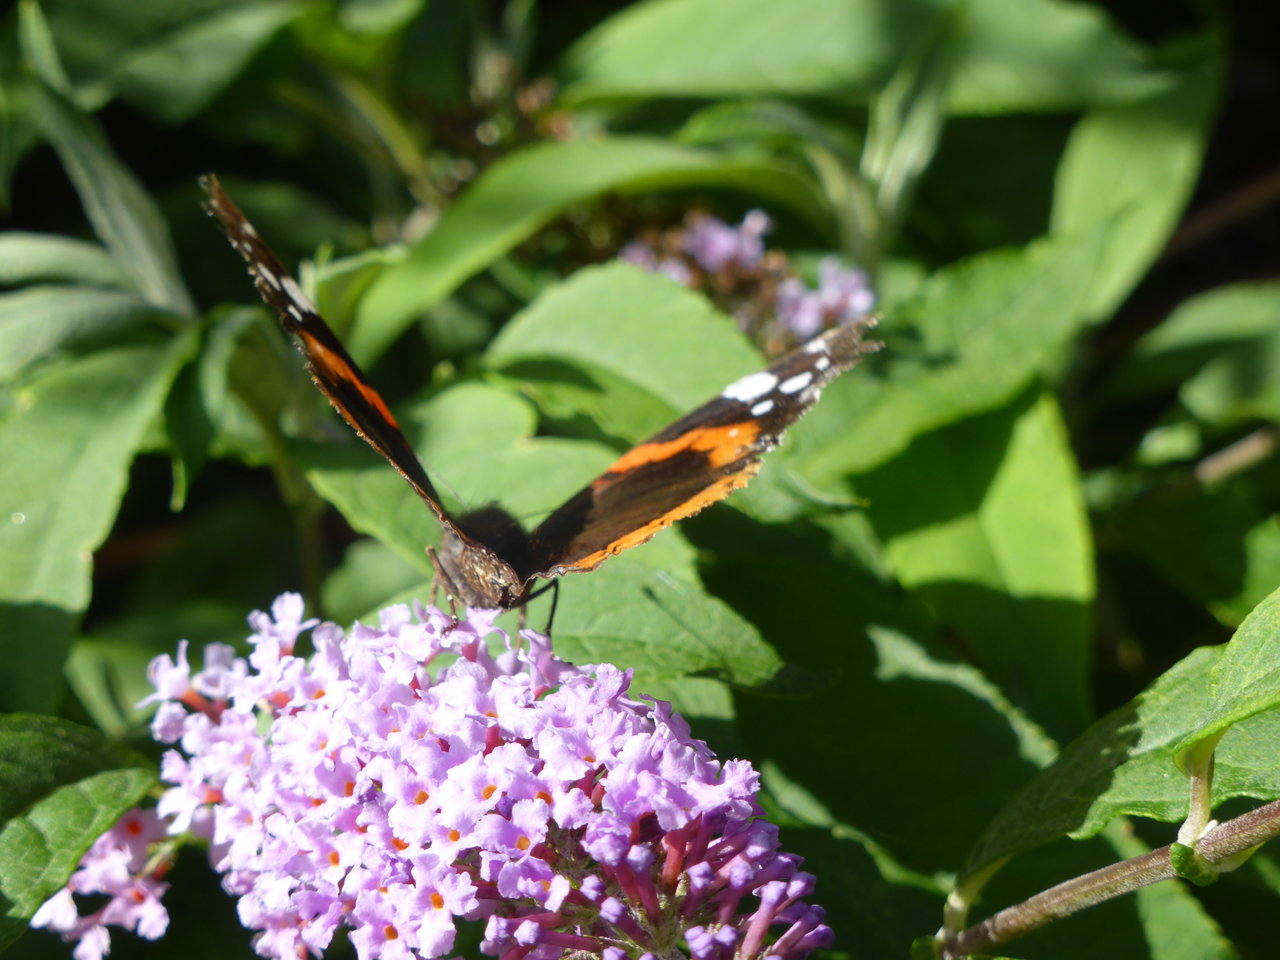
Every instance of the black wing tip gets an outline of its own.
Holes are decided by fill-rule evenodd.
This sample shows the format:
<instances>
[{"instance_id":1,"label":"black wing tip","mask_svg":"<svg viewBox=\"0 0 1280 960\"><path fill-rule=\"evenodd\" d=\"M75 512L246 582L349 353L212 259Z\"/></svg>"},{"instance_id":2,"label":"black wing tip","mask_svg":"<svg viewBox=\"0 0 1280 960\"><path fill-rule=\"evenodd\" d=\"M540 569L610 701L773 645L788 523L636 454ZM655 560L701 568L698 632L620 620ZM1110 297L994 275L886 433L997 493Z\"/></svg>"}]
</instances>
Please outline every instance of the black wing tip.
<instances>
[{"instance_id":1,"label":"black wing tip","mask_svg":"<svg viewBox=\"0 0 1280 960\"><path fill-rule=\"evenodd\" d=\"M804 343L796 350L795 354L823 354L830 358L834 367L827 379L857 364L861 358L885 348L881 341L865 339L866 332L878 324L880 317L875 314L866 314L849 322L825 330Z\"/></svg>"}]
</instances>

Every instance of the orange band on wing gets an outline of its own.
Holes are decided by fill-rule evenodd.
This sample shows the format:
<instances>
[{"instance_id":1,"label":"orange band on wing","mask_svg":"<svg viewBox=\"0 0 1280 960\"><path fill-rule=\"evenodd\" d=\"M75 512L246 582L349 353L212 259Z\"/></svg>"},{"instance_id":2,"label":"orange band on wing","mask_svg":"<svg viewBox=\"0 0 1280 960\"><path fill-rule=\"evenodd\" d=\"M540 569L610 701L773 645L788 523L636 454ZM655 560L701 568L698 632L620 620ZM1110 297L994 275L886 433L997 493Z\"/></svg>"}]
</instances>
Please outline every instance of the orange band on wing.
<instances>
[{"instance_id":1,"label":"orange band on wing","mask_svg":"<svg viewBox=\"0 0 1280 960\"><path fill-rule=\"evenodd\" d=\"M627 533L601 549L570 563L560 565L547 572L556 574L591 571L607 559L627 549L645 543L657 533L679 520L686 518L727 497L735 490L745 486L760 469L760 462L751 462L738 472L723 477L697 494L666 513L641 527Z\"/></svg>"},{"instance_id":2,"label":"orange band on wing","mask_svg":"<svg viewBox=\"0 0 1280 960\"><path fill-rule=\"evenodd\" d=\"M366 384L352 369L349 363L304 329L300 329L297 334L304 339L308 357L314 365L332 379L339 380L345 385L354 387L361 395L391 427L399 429L398 424L381 396L371 387Z\"/></svg>"},{"instance_id":3,"label":"orange band on wing","mask_svg":"<svg viewBox=\"0 0 1280 960\"><path fill-rule=\"evenodd\" d=\"M640 466L663 461L687 449L707 452L709 467L718 468L734 463L751 451L760 433L760 425L754 421L744 421L721 427L693 429L667 442L641 444L625 454L610 467L606 474L621 474Z\"/></svg>"}]
</instances>

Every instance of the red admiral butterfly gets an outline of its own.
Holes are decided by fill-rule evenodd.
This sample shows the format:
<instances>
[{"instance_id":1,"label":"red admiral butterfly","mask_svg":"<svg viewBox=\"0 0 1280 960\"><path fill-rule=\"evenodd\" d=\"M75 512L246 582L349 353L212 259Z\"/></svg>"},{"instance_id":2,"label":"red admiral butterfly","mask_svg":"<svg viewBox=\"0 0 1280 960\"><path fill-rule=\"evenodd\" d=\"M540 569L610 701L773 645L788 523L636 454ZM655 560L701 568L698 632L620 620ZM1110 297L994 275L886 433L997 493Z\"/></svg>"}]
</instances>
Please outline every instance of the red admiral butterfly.
<instances>
[{"instance_id":1,"label":"red admiral butterfly","mask_svg":"<svg viewBox=\"0 0 1280 960\"><path fill-rule=\"evenodd\" d=\"M530 534L495 506L461 518L450 517L390 410L294 280L213 176L200 180L209 197L205 208L219 220L231 243L247 263L263 300L275 309L286 332L297 339L314 382L356 432L389 461L434 512L444 530L439 553L430 552L439 577L451 595L468 606L509 609L528 601L533 580L593 570L608 558L649 540L658 531L728 496L758 472L762 455L777 445L786 429L811 407L827 384L880 345L861 339L872 319L828 330L764 369L734 382L714 398L621 456L610 468L558 508Z\"/></svg>"}]
</instances>

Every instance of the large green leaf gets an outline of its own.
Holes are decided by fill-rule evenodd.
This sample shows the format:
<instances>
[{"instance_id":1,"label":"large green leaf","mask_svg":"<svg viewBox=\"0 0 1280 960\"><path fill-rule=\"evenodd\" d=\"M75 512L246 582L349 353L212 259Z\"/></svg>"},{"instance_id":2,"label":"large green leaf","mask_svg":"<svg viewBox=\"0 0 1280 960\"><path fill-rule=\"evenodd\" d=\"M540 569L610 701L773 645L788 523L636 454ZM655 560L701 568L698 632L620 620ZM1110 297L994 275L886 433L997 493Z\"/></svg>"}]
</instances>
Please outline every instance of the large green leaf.
<instances>
[{"instance_id":1,"label":"large green leaf","mask_svg":"<svg viewBox=\"0 0 1280 960\"><path fill-rule=\"evenodd\" d=\"M755 628L723 602L705 593L699 584L675 578L645 562L639 550L611 560L587 576L565 578L554 626L556 652L572 662L609 662L637 670L636 691L644 691L651 683L687 676L713 678L741 687L763 686L776 679L783 665L775 650L763 641Z\"/></svg>"},{"instance_id":2,"label":"large green leaf","mask_svg":"<svg viewBox=\"0 0 1280 960\"><path fill-rule=\"evenodd\" d=\"M1123 103L1163 90L1176 82L1170 71L1151 68L1145 50L1115 25L1100 5L1048 0L974 0L962 6L969 22L965 47L952 89L951 108L956 114L989 115L1035 112L1058 112L1092 104Z\"/></svg>"},{"instance_id":3,"label":"large green leaf","mask_svg":"<svg viewBox=\"0 0 1280 960\"><path fill-rule=\"evenodd\" d=\"M93 110L118 94L167 123L185 121L208 104L241 73L251 58L280 27L306 8L295 0L184 0L162 4L121 3L114 0L45 0L42 6L70 87L79 103Z\"/></svg>"},{"instance_id":4,"label":"large green leaf","mask_svg":"<svg viewBox=\"0 0 1280 960\"><path fill-rule=\"evenodd\" d=\"M1198 745L1219 736L1236 724L1265 711L1274 711L1280 704L1280 590L1276 590L1244 620L1211 672L1211 695L1195 728L1178 746L1180 764L1188 753Z\"/></svg>"},{"instance_id":5,"label":"large green leaf","mask_svg":"<svg viewBox=\"0 0 1280 960\"><path fill-rule=\"evenodd\" d=\"M0 951L23 933L29 919L43 901L63 886L91 843L156 784L155 770L145 761L90 729L57 718L28 715L0 716L0 850Z\"/></svg>"},{"instance_id":6,"label":"large green leaf","mask_svg":"<svg viewBox=\"0 0 1280 960\"><path fill-rule=\"evenodd\" d=\"M30 85L18 75L13 63L5 63L0 58L0 209L7 211L12 205L12 179L21 160L40 138L38 121L31 106L32 99Z\"/></svg>"},{"instance_id":7,"label":"large green leaf","mask_svg":"<svg viewBox=\"0 0 1280 960\"><path fill-rule=\"evenodd\" d=\"M1005 404L1034 379L1054 371L1068 345L1086 321L1084 295L1097 262L1102 232L1094 231L1073 239L1035 242L1022 250L991 253L955 264L932 276L915 299L904 305L882 330L888 349L873 361L871 371L860 371L834 383L815 410L795 427L799 466L816 484L831 485L848 473L865 471L902 451L916 435Z\"/></svg>"},{"instance_id":8,"label":"large green leaf","mask_svg":"<svg viewBox=\"0 0 1280 960\"><path fill-rule=\"evenodd\" d=\"M29 364L81 340L104 337L155 318L160 314L132 291L69 286L30 286L13 292L0 293L0 379L8 378Z\"/></svg>"},{"instance_id":9,"label":"large green leaf","mask_svg":"<svg viewBox=\"0 0 1280 960\"><path fill-rule=\"evenodd\" d=\"M98 244L64 236L16 231L0 233L0 284L9 285L54 280L98 285L127 287L129 283L127 274L105 249Z\"/></svg>"},{"instance_id":10,"label":"large green leaf","mask_svg":"<svg viewBox=\"0 0 1280 960\"><path fill-rule=\"evenodd\" d=\"M443 216L433 230L411 248L406 259L388 268L373 284L360 306L349 346L359 360L377 357L421 312L443 299L461 282L488 265L568 207L608 191L647 191L685 187L738 188L792 208L820 225L827 216L817 203L813 184L791 169L773 161L742 159L643 137L616 137L599 140L540 144L512 154L486 171Z\"/></svg>"},{"instance_id":11,"label":"large green leaf","mask_svg":"<svg viewBox=\"0 0 1280 960\"><path fill-rule=\"evenodd\" d=\"M94 123L77 106L46 83L35 81L36 102L44 129L74 185L96 234L148 303L187 319L194 318L195 309L177 267L167 225L154 201L131 172L121 162Z\"/></svg>"},{"instance_id":12,"label":"large green leaf","mask_svg":"<svg viewBox=\"0 0 1280 960\"><path fill-rule=\"evenodd\" d=\"M571 378L580 382L582 368L604 372L664 401L676 415L689 411L735 379L763 365L763 360L727 318L717 313L705 299L665 277L644 272L628 264L621 263L584 270L549 292L507 324L485 354L486 362L517 377L519 369L537 370L537 363L569 365ZM597 417L619 407L602 388L595 389L598 400L578 411ZM622 435L633 442L666 425L661 420L633 428L640 432Z\"/></svg>"},{"instance_id":13,"label":"large green leaf","mask_svg":"<svg viewBox=\"0 0 1280 960\"><path fill-rule=\"evenodd\" d=\"M8 821L0 833L0 900L6 901L5 918L29 920L41 904L64 885L93 841L111 827L153 787L156 781L155 771L144 766L96 773L52 791L21 816Z\"/></svg>"},{"instance_id":14,"label":"large green leaf","mask_svg":"<svg viewBox=\"0 0 1280 960\"><path fill-rule=\"evenodd\" d=\"M1068 835L1076 839L1095 835L1119 816L1134 815L1171 823L1187 816L1190 793L1188 783L1176 765L1180 747L1210 734L1200 723L1213 704L1212 680L1226 661L1227 647L1201 647L1159 678L1151 687L1127 705L1098 721L1064 750L1057 761L1018 791L985 831L970 854L963 873L971 874L989 864ZM1238 723L1217 746L1212 801L1217 804L1235 796L1269 800L1280 796L1280 771L1275 762L1275 745L1280 737L1280 712L1270 710Z\"/></svg>"},{"instance_id":15,"label":"large green leaf","mask_svg":"<svg viewBox=\"0 0 1280 960\"><path fill-rule=\"evenodd\" d=\"M251 59L279 29L305 10L306 5L298 0L259 1L222 6L200 16L169 25L155 36L132 38L126 48L113 50L96 67L103 71L99 83L162 120L173 124L188 120L212 102L242 72Z\"/></svg>"},{"instance_id":16,"label":"large green leaf","mask_svg":"<svg viewBox=\"0 0 1280 960\"><path fill-rule=\"evenodd\" d=\"M957 632L982 667L1010 699L1059 738L1080 730L1087 718L1086 677L1094 585L1091 542L1076 466L1055 398L1047 392L994 414L977 417L918 438L904 454L853 481L859 493L868 499L867 513L886 546L885 556L901 583L922 597L942 624ZM945 475L949 482L939 487L935 478Z\"/></svg>"},{"instance_id":17,"label":"large green leaf","mask_svg":"<svg viewBox=\"0 0 1280 960\"><path fill-rule=\"evenodd\" d=\"M1228 626L1237 626L1254 607L1272 591L1278 581L1276 519L1265 501L1265 488L1257 492L1245 477L1207 487L1186 482L1157 496L1140 496L1104 518L1101 536L1137 555L1194 603L1204 606Z\"/></svg>"},{"instance_id":18,"label":"large green leaf","mask_svg":"<svg viewBox=\"0 0 1280 960\"><path fill-rule=\"evenodd\" d=\"M1057 178L1052 231L1061 234L1078 233L1100 223L1110 223L1099 272L1092 277L1088 309L1093 316L1108 317L1160 254L1184 210L1199 173L1217 101L1220 66L1207 55L1199 64L1182 72L1176 85L1139 101L1095 109L1078 124L1068 144Z\"/></svg>"},{"instance_id":19,"label":"large green leaf","mask_svg":"<svg viewBox=\"0 0 1280 960\"><path fill-rule=\"evenodd\" d=\"M560 68L567 103L622 98L838 94L864 100L904 61L951 4L926 0L806 0L782 5L763 0L655 0L626 7L573 46ZM1051 0L975 0L962 6L968 24L950 102L957 113L988 114L1064 109L1090 102L1130 99L1168 81L1146 67L1135 46L1094 7Z\"/></svg>"},{"instance_id":20,"label":"large green leaf","mask_svg":"<svg viewBox=\"0 0 1280 960\"><path fill-rule=\"evenodd\" d=\"M173 376L194 345L191 337L179 336L166 343L123 346L41 368L10 387L0 419L0 462L10 465L0 475L0 599L6 666L0 674L0 701L10 707L46 709L60 684L60 667L71 639L73 621L89 600L91 554L108 533L127 480L127 470L146 429L159 410Z\"/></svg>"},{"instance_id":21,"label":"large green leaf","mask_svg":"<svg viewBox=\"0 0 1280 960\"><path fill-rule=\"evenodd\" d=\"M1137 342L1131 355L1109 380L1104 397L1108 400L1134 400L1189 385L1183 399L1197 405L1194 412L1210 423L1218 423L1238 399L1248 403L1256 386L1267 384L1276 374L1261 361L1280 332L1280 284L1270 282L1227 284L1185 300L1153 330ZM1222 384L1221 393L1209 393L1206 386ZM1204 372L1205 386L1191 387Z\"/></svg>"},{"instance_id":22,"label":"large green leaf","mask_svg":"<svg viewBox=\"0 0 1280 960\"><path fill-rule=\"evenodd\" d=\"M865 92L887 77L895 65L928 29L939 4L918 0L902 3L861 2L854 0L804 0L784 5L764 0L654 0L624 8L573 46L561 65L565 100L571 104L597 99L667 96L687 97L742 96L789 93L799 95L853 89Z\"/></svg>"},{"instance_id":23,"label":"large green leaf","mask_svg":"<svg viewBox=\"0 0 1280 960\"><path fill-rule=\"evenodd\" d=\"M0 823L7 822L59 787L74 783L88 775L127 766L139 766L142 760L117 744L113 744L95 730L56 718L25 714L0 715Z\"/></svg>"},{"instance_id":24,"label":"large green leaf","mask_svg":"<svg viewBox=\"0 0 1280 960\"><path fill-rule=\"evenodd\" d=\"M399 553L377 539L363 537L347 548L340 563L326 578L322 591L320 615L344 625L363 618L370 612L386 607L392 598L411 590L426 596L429 590L423 570L404 561Z\"/></svg>"}]
</instances>

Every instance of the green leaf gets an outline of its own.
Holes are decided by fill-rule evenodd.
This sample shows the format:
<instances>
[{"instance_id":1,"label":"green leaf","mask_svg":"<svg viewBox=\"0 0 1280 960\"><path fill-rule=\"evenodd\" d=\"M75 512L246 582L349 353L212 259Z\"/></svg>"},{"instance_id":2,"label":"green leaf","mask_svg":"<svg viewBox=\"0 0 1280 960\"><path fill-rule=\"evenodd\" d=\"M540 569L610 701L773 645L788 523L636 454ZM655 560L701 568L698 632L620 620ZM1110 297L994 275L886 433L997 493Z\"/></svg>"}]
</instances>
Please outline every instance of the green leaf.
<instances>
[{"instance_id":1,"label":"green leaf","mask_svg":"<svg viewBox=\"0 0 1280 960\"><path fill-rule=\"evenodd\" d=\"M560 68L566 103L625 98L840 94L858 101L867 98L954 5L932 1L807 0L781 5L762 0L655 0L630 6L603 23L572 47ZM1140 50L1095 7L1052 0L972 0L962 10L968 22L949 107L956 113L984 115L1069 109L1087 103L1132 99L1168 83L1166 76L1145 66Z\"/></svg>"},{"instance_id":2,"label":"green leaf","mask_svg":"<svg viewBox=\"0 0 1280 960\"><path fill-rule=\"evenodd\" d=\"M970 876L989 864L1066 836L1079 839L1097 834L1119 816L1137 815L1172 824L1185 818L1189 805L1189 786L1174 762L1183 745L1200 740L1197 730L1212 700L1211 677L1217 674L1228 647L1205 647L1194 651L1130 703L1096 722L1080 737L1064 749L1056 762L1021 788L986 829L968 857L962 875ZM1215 805L1237 796L1268 800L1280 797L1280 771L1275 764L1275 745L1280 737L1280 712L1273 710L1240 722L1223 737L1216 754L1213 797Z\"/></svg>"},{"instance_id":3,"label":"green leaf","mask_svg":"<svg viewBox=\"0 0 1280 960\"><path fill-rule=\"evenodd\" d=\"M1277 580L1267 575L1277 567L1276 519L1247 482L1231 482L1206 488L1187 483L1160 496L1142 496L1106 518L1106 539L1124 545L1195 603L1203 605L1228 626L1235 626L1274 589Z\"/></svg>"},{"instance_id":4,"label":"green leaf","mask_svg":"<svg viewBox=\"0 0 1280 960\"><path fill-rule=\"evenodd\" d=\"M738 331L702 297L667 278L645 272L625 263L582 270L544 295L505 326L484 356L487 363L514 377L513 367L535 370L533 365L550 362L567 365L566 377L581 383L583 368L603 372L667 403L669 409L650 413L660 418L628 427L622 438L637 441L664 426L672 417L692 409L737 378L764 365L760 355ZM629 413L608 391L588 382L585 389L593 401L579 410L597 419ZM553 366L549 378L555 380Z\"/></svg>"},{"instance_id":5,"label":"green leaf","mask_svg":"<svg viewBox=\"0 0 1280 960\"><path fill-rule=\"evenodd\" d=\"M258 310L241 308L215 314L203 339L196 359L182 369L165 404L165 426L173 458L174 489L170 507L174 512L180 511L185 503L188 491L204 464L226 408L229 396L229 370L238 341L257 319Z\"/></svg>"},{"instance_id":6,"label":"green leaf","mask_svg":"<svg viewBox=\"0 0 1280 960\"><path fill-rule=\"evenodd\" d=\"M46 899L63 887L92 843L144 797L156 782L155 772L147 767L104 771L52 791L20 817L9 820L0 834L0 900L7 901L6 918L29 919Z\"/></svg>"},{"instance_id":7,"label":"green leaf","mask_svg":"<svg viewBox=\"0 0 1280 960\"><path fill-rule=\"evenodd\" d=\"M128 287L128 277L117 262L98 244L64 236L16 231L0 233L0 284L12 285L51 280L77 282L92 285Z\"/></svg>"},{"instance_id":8,"label":"green leaf","mask_svg":"<svg viewBox=\"0 0 1280 960\"><path fill-rule=\"evenodd\" d=\"M1109 316L1164 249L1169 236L1181 217L1198 177L1218 98L1220 65L1207 55L1202 62L1182 72L1173 87L1136 102L1096 109L1077 124L1064 154L1057 179L1052 224L1055 235L1079 233L1101 223L1110 223L1099 272L1091 278L1088 309L1092 316Z\"/></svg>"},{"instance_id":9,"label":"green leaf","mask_svg":"<svg viewBox=\"0 0 1280 960\"><path fill-rule=\"evenodd\" d=\"M639 555L647 546L613 559L587 576L565 578L555 621L556 654L573 662L612 663L636 669L635 690L644 692L650 684L686 676L713 678L743 688L762 686L776 679L783 665L776 652L760 636L757 630L720 600L705 593L698 584L677 579L645 562ZM669 538L669 530L659 536Z\"/></svg>"},{"instance_id":10,"label":"green leaf","mask_svg":"<svg viewBox=\"0 0 1280 960\"><path fill-rule=\"evenodd\" d=\"M35 0L22 0L19 4L17 37L22 60L44 83L66 95L71 95L72 88L59 56L56 42L41 5Z\"/></svg>"},{"instance_id":11,"label":"green leaf","mask_svg":"<svg viewBox=\"0 0 1280 960\"><path fill-rule=\"evenodd\" d=\"M1280 282L1228 284L1189 298L1181 303L1159 325L1135 344L1132 354L1109 381L1102 399L1113 402L1143 398L1196 382L1202 370L1210 383L1232 387L1221 394L1224 403L1203 392L1194 399L1197 414L1208 422L1219 423L1236 396L1247 400L1254 384L1266 384L1272 372L1256 360L1272 348L1268 345L1280 329ZM1200 391L1203 387L1190 389L1182 399Z\"/></svg>"},{"instance_id":12,"label":"green leaf","mask_svg":"<svg viewBox=\"0 0 1280 960\"><path fill-rule=\"evenodd\" d=\"M282 2L253 2L217 8L183 22L177 22L153 36L133 38L126 48L113 50L104 61L93 65L102 72L101 82L162 121L176 124L190 119L209 104L244 71L247 64L280 28L307 9L304 3L286 0Z\"/></svg>"},{"instance_id":13,"label":"green leaf","mask_svg":"<svg viewBox=\"0 0 1280 960\"><path fill-rule=\"evenodd\" d=\"M1199 420L1214 427L1227 428L1260 420L1273 421L1280 420L1280 313L1275 316L1276 325L1265 334L1238 344L1223 352L1193 377L1184 383L1179 393L1183 405Z\"/></svg>"},{"instance_id":14,"label":"green leaf","mask_svg":"<svg viewBox=\"0 0 1280 960\"><path fill-rule=\"evenodd\" d=\"M92 120L66 98L47 85L36 84L36 103L45 131L76 188L94 231L148 303L184 318L194 318L195 308L179 274L166 223L155 203L132 173L122 164Z\"/></svg>"},{"instance_id":15,"label":"green leaf","mask_svg":"<svg viewBox=\"0 0 1280 960\"><path fill-rule=\"evenodd\" d=\"M0 676L0 703L19 708L46 708L60 685L60 667L70 641L74 617L88 604L90 586L90 556L109 531L126 484L128 467L149 423L158 412L174 375L194 344L192 338L183 335L167 343L118 347L45 367L10 388L0 420L0 462L23 466L0 474L0 615L9 660Z\"/></svg>"},{"instance_id":16,"label":"green leaf","mask_svg":"<svg viewBox=\"0 0 1280 960\"><path fill-rule=\"evenodd\" d=\"M412 247L406 260L389 267L375 281L360 307L348 347L361 362L379 356L412 322L415 316L443 299L465 279L488 265L574 203L581 203L607 191L649 191L687 187L737 188L788 206L821 225L826 218L810 182L786 166L766 160L741 159L644 137L614 137L600 140L540 144L512 154L490 167L445 213L433 230Z\"/></svg>"},{"instance_id":17,"label":"green leaf","mask_svg":"<svg viewBox=\"0 0 1280 960\"><path fill-rule=\"evenodd\" d=\"M78 637L73 644L64 669L68 686L96 727L109 737L118 739L138 735L149 719L153 708L135 706L155 691L147 676L148 665L158 651L149 641L159 631L153 629L148 636L141 631L117 631L124 639L112 640ZM137 619L164 619L170 655L177 637L191 638L190 632L176 625L172 608L164 609L156 606ZM184 620L194 619L189 611L183 610ZM129 620L128 628L136 626L137 621ZM235 612L242 619L242 609Z\"/></svg>"},{"instance_id":18,"label":"green leaf","mask_svg":"<svg viewBox=\"0 0 1280 960\"><path fill-rule=\"evenodd\" d=\"M25 714L0 715L0 823L9 821L58 787L69 785L91 774L138 764L139 758L117 744L113 744L95 730L57 718Z\"/></svg>"},{"instance_id":19,"label":"green leaf","mask_svg":"<svg viewBox=\"0 0 1280 960\"><path fill-rule=\"evenodd\" d=\"M33 286L8 293L0 293L0 379L8 378L29 365L62 349L91 338L105 338L111 334L142 325L163 315L133 292L72 286Z\"/></svg>"},{"instance_id":20,"label":"green leaf","mask_svg":"<svg viewBox=\"0 0 1280 960\"><path fill-rule=\"evenodd\" d=\"M39 140L39 124L31 108L31 86L24 80L10 75L4 64L0 62L0 210L8 211L12 204L12 182L14 173L24 156Z\"/></svg>"},{"instance_id":21,"label":"green leaf","mask_svg":"<svg viewBox=\"0 0 1280 960\"><path fill-rule=\"evenodd\" d=\"M1148 68L1146 52L1111 22L1102 6L1049 0L973 0L964 5L968 24L962 62L952 86L950 104L952 113L983 116L1035 112L1059 112L1091 104L1124 103L1167 88L1175 81L1168 71Z\"/></svg>"},{"instance_id":22,"label":"green leaf","mask_svg":"<svg viewBox=\"0 0 1280 960\"><path fill-rule=\"evenodd\" d=\"M743 141L785 144L800 152L815 145L848 161L855 161L861 150L861 140L850 127L823 120L794 103L778 100L717 101L691 115L676 136L682 143L705 146Z\"/></svg>"},{"instance_id":23,"label":"green leaf","mask_svg":"<svg viewBox=\"0 0 1280 960\"><path fill-rule=\"evenodd\" d=\"M40 31L28 26L39 19L24 10L24 56L37 64L40 77L90 111L99 108L118 94L162 121L174 123L190 119L242 74L249 61L281 27L307 8L296 0L189 0L168 4L132 4L101 0L57 0L43 4L47 24L39 17Z\"/></svg>"},{"instance_id":24,"label":"green leaf","mask_svg":"<svg viewBox=\"0 0 1280 960\"><path fill-rule=\"evenodd\" d=\"M1094 588L1091 540L1076 466L1056 401L1050 393L1040 393L999 412L969 420L918 438L904 454L853 481L860 495L868 498L868 515L885 545L885 557L901 583L922 598L943 625L956 632L987 674L1026 712L1059 738L1081 729L1087 717L1086 681ZM942 474L949 478L940 488L935 479Z\"/></svg>"},{"instance_id":25,"label":"green leaf","mask_svg":"<svg viewBox=\"0 0 1280 960\"><path fill-rule=\"evenodd\" d=\"M427 586L421 567L408 564L394 550L377 540L363 537L347 548L342 561L326 578L321 593L322 616L341 624L348 624L388 605L392 600L407 591L419 591Z\"/></svg>"},{"instance_id":26,"label":"green leaf","mask_svg":"<svg viewBox=\"0 0 1280 960\"><path fill-rule=\"evenodd\" d=\"M987 254L957 263L935 274L881 331L889 349L871 361L870 369L839 379L793 433L803 452L795 458L805 474L820 486L831 486L848 473L864 471L903 451L915 436L983 411L1003 406L1037 377L1053 372L1066 346L1085 323L1083 295L1097 262L1101 231L1073 239L1036 242L1021 250Z\"/></svg>"},{"instance_id":27,"label":"green leaf","mask_svg":"<svg viewBox=\"0 0 1280 960\"><path fill-rule=\"evenodd\" d=\"M848 232L853 236L876 237L877 250L870 254L856 253L864 264L877 264L893 239L902 220L906 217L917 183L935 155L944 117L945 103L954 74L960 46L961 27L967 7L956 5L945 16L939 17L933 30L912 50L883 89L872 97L866 140L860 166L861 177L875 189L875 219L867 217Z\"/></svg>"},{"instance_id":28,"label":"green leaf","mask_svg":"<svg viewBox=\"0 0 1280 960\"><path fill-rule=\"evenodd\" d=\"M802 95L833 91L867 91L881 82L930 25L938 6L928 2L871 3L848 0L804 0L782 5L762 0L660 0L630 5L604 22L572 47L560 66L564 102L572 106L593 100L623 98L748 96L782 94Z\"/></svg>"},{"instance_id":29,"label":"green leaf","mask_svg":"<svg viewBox=\"0 0 1280 960\"><path fill-rule=\"evenodd\" d=\"M1276 590L1246 618L1227 645L1220 661L1214 666L1211 676L1212 694L1194 730L1177 746L1179 764L1197 744L1220 735L1239 722L1280 705L1280 590ZM1215 788L1220 775L1215 767Z\"/></svg>"}]
</instances>

